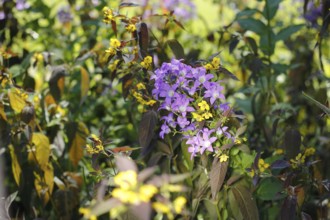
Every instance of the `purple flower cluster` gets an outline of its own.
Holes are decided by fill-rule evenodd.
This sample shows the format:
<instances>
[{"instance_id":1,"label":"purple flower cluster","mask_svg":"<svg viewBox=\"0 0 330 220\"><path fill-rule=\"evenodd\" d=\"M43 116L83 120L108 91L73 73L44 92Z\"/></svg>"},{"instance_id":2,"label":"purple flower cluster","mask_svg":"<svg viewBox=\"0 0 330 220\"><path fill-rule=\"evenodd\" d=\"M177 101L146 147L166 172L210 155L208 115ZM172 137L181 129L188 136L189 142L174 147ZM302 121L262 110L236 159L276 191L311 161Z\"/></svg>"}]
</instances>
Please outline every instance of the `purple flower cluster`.
<instances>
[{"instance_id":1,"label":"purple flower cluster","mask_svg":"<svg viewBox=\"0 0 330 220\"><path fill-rule=\"evenodd\" d=\"M154 80L154 88L152 92L153 97L160 102L159 110L166 114L160 119L164 122L161 126L160 137L163 139L166 134L179 132L183 134L187 144L190 146L188 150L194 158L198 153L202 154L206 151L214 152L212 145L221 135L231 139L230 133L226 131L227 127L210 128L210 125L214 118L218 119L222 112L228 109L228 104L222 102L225 98L222 92L223 88L219 82L211 81L215 78L213 74L208 73L204 67L200 67L194 68L181 62L182 61L174 59L169 63L165 63L152 74L151 79ZM205 122L202 128L199 127L201 120Z\"/></svg>"}]
</instances>

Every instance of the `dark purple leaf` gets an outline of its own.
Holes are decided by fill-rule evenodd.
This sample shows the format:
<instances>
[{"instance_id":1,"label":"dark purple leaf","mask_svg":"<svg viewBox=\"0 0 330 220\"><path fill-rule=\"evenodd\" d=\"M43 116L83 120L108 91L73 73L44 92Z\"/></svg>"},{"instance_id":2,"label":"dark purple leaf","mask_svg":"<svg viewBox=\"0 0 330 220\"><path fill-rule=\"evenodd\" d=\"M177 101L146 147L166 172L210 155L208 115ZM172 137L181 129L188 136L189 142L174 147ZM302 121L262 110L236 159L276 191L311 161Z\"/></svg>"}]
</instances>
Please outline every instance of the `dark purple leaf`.
<instances>
[{"instance_id":1,"label":"dark purple leaf","mask_svg":"<svg viewBox=\"0 0 330 220\"><path fill-rule=\"evenodd\" d=\"M277 160L271 164L271 169L283 169L289 167L290 167L290 163L288 161L284 160Z\"/></svg>"},{"instance_id":2,"label":"dark purple leaf","mask_svg":"<svg viewBox=\"0 0 330 220\"><path fill-rule=\"evenodd\" d=\"M127 2L122 2L119 6L119 8L130 7L134 7L141 6L139 4Z\"/></svg>"},{"instance_id":3,"label":"dark purple leaf","mask_svg":"<svg viewBox=\"0 0 330 220\"><path fill-rule=\"evenodd\" d=\"M141 23L140 27L138 31L138 35L139 49L139 54L141 58L143 58L147 56L148 52L149 37L148 28L146 23Z\"/></svg>"},{"instance_id":4,"label":"dark purple leaf","mask_svg":"<svg viewBox=\"0 0 330 220\"><path fill-rule=\"evenodd\" d=\"M231 189L233 193L235 199L238 204L240 210L242 214L246 220L257 220L259 219L258 210L256 205L256 201L254 200L252 195L250 191L246 190L248 189L243 186L240 185L236 186L235 186Z\"/></svg>"},{"instance_id":5,"label":"dark purple leaf","mask_svg":"<svg viewBox=\"0 0 330 220\"><path fill-rule=\"evenodd\" d=\"M213 161L210 173L210 182L212 197L213 200L215 200L217 195L221 188L224 182L225 177L227 172L228 166L228 161L224 162L220 162L219 159L220 158L215 157Z\"/></svg>"},{"instance_id":6,"label":"dark purple leaf","mask_svg":"<svg viewBox=\"0 0 330 220\"><path fill-rule=\"evenodd\" d=\"M182 48L181 44L175 39L171 39L173 40L168 40L167 43L171 49L177 59L183 59L185 58L183 46Z\"/></svg>"},{"instance_id":7,"label":"dark purple leaf","mask_svg":"<svg viewBox=\"0 0 330 220\"><path fill-rule=\"evenodd\" d=\"M285 132L284 139L284 147L286 150L287 157L290 159L294 158L298 155L301 143L301 136L299 131L295 129L289 129Z\"/></svg>"},{"instance_id":8,"label":"dark purple leaf","mask_svg":"<svg viewBox=\"0 0 330 220\"><path fill-rule=\"evenodd\" d=\"M280 216L281 216L280 219L283 220L290 220L295 219L296 212L297 198L294 196L288 196L284 201L282 205Z\"/></svg>"},{"instance_id":9,"label":"dark purple leaf","mask_svg":"<svg viewBox=\"0 0 330 220\"><path fill-rule=\"evenodd\" d=\"M220 73L223 73L233 79L239 81L239 80L235 75L225 68L220 66L218 70Z\"/></svg>"},{"instance_id":10,"label":"dark purple leaf","mask_svg":"<svg viewBox=\"0 0 330 220\"><path fill-rule=\"evenodd\" d=\"M234 49L235 49L239 42L238 38L236 37L235 37L230 41L229 46L229 52L232 53Z\"/></svg>"},{"instance_id":11,"label":"dark purple leaf","mask_svg":"<svg viewBox=\"0 0 330 220\"><path fill-rule=\"evenodd\" d=\"M247 37L244 39L246 39L251 48L255 55L258 55L258 47L256 41L251 37Z\"/></svg>"},{"instance_id":12,"label":"dark purple leaf","mask_svg":"<svg viewBox=\"0 0 330 220\"><path fill-rule=\"evenodd\" d=\"M139 127L139 132L138 130L139 138L139 143L142 148L142 152L146 153L150 150L148 149L153 137L154 137L154 131L157 121L157 114L155 111L151 110L143 114Z\"/></svg>"}]
</instances>

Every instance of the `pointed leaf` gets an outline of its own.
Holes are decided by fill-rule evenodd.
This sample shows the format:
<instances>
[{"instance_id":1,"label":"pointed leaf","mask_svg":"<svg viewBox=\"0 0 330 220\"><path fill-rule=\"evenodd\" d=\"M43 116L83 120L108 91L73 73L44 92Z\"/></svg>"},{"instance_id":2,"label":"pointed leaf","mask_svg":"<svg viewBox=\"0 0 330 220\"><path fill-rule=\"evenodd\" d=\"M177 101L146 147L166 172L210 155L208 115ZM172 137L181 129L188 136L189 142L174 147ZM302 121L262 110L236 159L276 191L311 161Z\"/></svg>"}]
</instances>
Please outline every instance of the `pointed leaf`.
<instances>
[{"instance_id":1,"label":"pointed leaf","mask_svg":"<svg viewBox=\"0 0 330 220\"><path fill-rule=\"evenodd\" d=\"M286 40L292 35L298 31L305 25L301 24L298 24L300 25L292 25L284 28L277 33L275 38L277 42L278 41L282 41L281 40L285 41Z\"/></svg>"},{"instance_id":2,"label":"pointed leaf","mask_svg":"<svg viewBox=\"0 0 330 220\"><path fill-rule=\"evenodd\" d=\"M280 192L284 190L282 182L275 178L264 178L266 179L262 179L257 190L257 194L259 199L267 201L268 200L277 200L285 197L287 195L283 194L280 194Z\"/></svg>"},{"instance_id":3,"label":"pointed leaf","mask_svg":"<svg viewBox=\"0 0 330 220\"><path fill-rule=\"evenodd\" d=\"M286 152L288 159L291 159L297 156L299 152L301 143L301 135L299 131L295 129L289 129L285 132L284 139L284 147L286 150Z\"/></svg>"},{"instance_id":4,"label":"pointed leaf","mask_svg":"<svg viewBox=\"0 0 330 220\"><path fill-rule=\"evenodd\" d=\"M83 156L83 148L86 144L86 138L88 137L89 133L88 129L84 123L83 122L79 122L72 128L76 130L73 131L73 139L69 142L71 142L69 153L69 157L71 161L75 167L79 164L78 163Z\"/></svg>"},{"instance_id":5,"label":"pointed leaf","mask_svg":"<svg viewBox=\"0 0 330 220\"><path fill-rule=\"evenodd\" d=\"M239 81L239 79L232 73L227 69L221 66L220 66L218 70L220 73L223 73L228 76L232 79Z\"/></svg>"},{"instance_id":6,"label":"pointed leaf","mask_svg":"<svg viewBox=\"0 0 330 220\"><path fill-rule=\"evenodd\" d=\"M141 23L140 27L138 31L139 49L139 54L141 58L142 58L146 57L148 53L149 37L148 28L146 23Z\"/></svg>"},{"instance_id":7,"label":"pointed leaf","mask_svg":"<svg viewBox=\"0 0 330 220\"><path fill-rule=\"evenodd\" d=\"M3 120L7 121L6 115L4 109L4 107L2 103L0 103L0 118L5 119Z\"/></svg>"},{"instance_id":8,"label":"pointed leaf","mask_svg":"<svg viewBox=\"0 0 330 220\"><path fill-rule=\"evenodd\" d=\"M238 19L237 21L239 24L243 29L252 31L260 35L262 35L267 29L267 27L262 21L254 19L255 18L245 18L243 19Z\"/></svg>"},{"instance_id":9,"label":"pointed leaf","mask_svg":"<svg viewBox=\"0 0 330 220\"><path fill-rule=\"evenodd\" d=\"M157 114L155 111L151 110L143 114L139 127L139 143L142 148L144 152L146 152L149 146L154 135L154 131L157 121Z\"/></svg>"},{"instance_id":10,"label":"pointed leaf","mask_svg":"<svg viewBox=\"0 0 330 220\"><path fill-rule=\"evenodd\" d=\"M295 219L296 215L297 198L294 196L288 196L284 201L282 205L280 217L281 220L288 220Z\"/></svg>"},{"instance_id":11,"label":"pointed leaf","mask_svg":"<svg viewBox=\"0 0 330 220\"><path fill-rule=\"evenodd\" d=\"M50 145L48 137L46 136L42 133L33 133L32 136L32 140L33 148L31 152L29 152L29 159L35 161L43 170L46 169L46 168L48 164L50 153Z\"/></svg>"},{"instance_id":12,"label":"pointed leaf","mask_svg":"<svg viewBox=\"0 0 330 220\"><path fill-rule=\"evenodd\" d=\"M290 163L286 160L277 160L271 164L271 169L283 169L289 167L290 167Z\"/></svg>"},{"instance_id":13,"label":"pointed leaf","mask_svg":"<svg viewBox=\"0 0 330 220\"><path fill-rule=\"evenodd\" d=\"M34 172L35 178L34 184L38 195L41 199L43 201L43 205L46 205L49 200L53 190L54 182L54 175L53 168L50 163L48 166L42 171L44 171L43 176L40 176L38 173Z\"/></svg>"},{"instance_id":14,"label":"pointed leaf","mask_svg":"<svg viewBox=\"0 0 330 220\"><path fill-rule=\"evenodd\" d=\"M236 201L242 214L246 220L257 220L259 219L258 210L256 205L256 201L254 200L252 195L250 191L249 191L243 186L240 185L232 187L232 191Z\"/></svg>"},{"instance_id":15,"label":"pointed leaf","mask_svg":"<svg viewBox=\"0 0 330 220\"><path fill-rule=\"evenodd\" d=\"M15 181L18 184L16 185L20 185L20 179L21 173L22 171L16 155L15 152L14 147L11 145L9 145L10 154L11 158L12 162L11 160L12 171Z\"/></svg>"},{"instance_id":16,"label":"pointed leaf","mask_svg":"<svg viewBox=\"0 0 330 220\"><path fill-rule=\"evenodd\" d=\"M81 78L81 82L80 86L81 92L81 103L85 97L86 96L87 96L89 90L89 86L90 82L89 75L86 69L82 67L80 68Z\"/></svg>"},{"instance_id":17,"label":"pointed leaf","mask_svg":"<svg viewBox=\"0 0 330 220\"><path fill-rule=\"evenodd\" d=\"M320 108L329 116L330 114L330 108L327 107L316 100L309 96L305 93L304 92L302 93L304 97L305 98L311 102L313 103Z\"/></svg>"},{"instance_id":18,"label":"pointed leaf","mask_svg":"<svg viewBox=\"0 0 330 220\"><path fill-rule=\"evenodd\" d=\"M224 182L225 177L227 172L228 166L228 161L224 162L220 162L219 159L220 158L215 157L213 161L210 173L210 182L212 197L213 200L215 200L217 195L221 188Z\"/></svg>"},{"instance_id":19,"label":"pointed leaf","mask_svg":"<svg viewBox=\"0 0 330 220\"><path fill-rule=\"evenodd\" d=\"M263 12L264 17L268 20L271 20L275 15L279 7L279 5L282 0L272 0L270 1L266 1L266 2Z\"/></svg>"},{"instance_id":20,"label":"pointed leaf","mask_svg":"<svg viewBox=\"0 0 330 220\"><path fill-rule=\"evenodd\" d=\"M171 39L173 40L168 40L167 43L171 49L174 54L177 60L178 59L184 59L185 55L184 54L184 50L180 43L175 39Z\"/></svg>"}]
</instances>

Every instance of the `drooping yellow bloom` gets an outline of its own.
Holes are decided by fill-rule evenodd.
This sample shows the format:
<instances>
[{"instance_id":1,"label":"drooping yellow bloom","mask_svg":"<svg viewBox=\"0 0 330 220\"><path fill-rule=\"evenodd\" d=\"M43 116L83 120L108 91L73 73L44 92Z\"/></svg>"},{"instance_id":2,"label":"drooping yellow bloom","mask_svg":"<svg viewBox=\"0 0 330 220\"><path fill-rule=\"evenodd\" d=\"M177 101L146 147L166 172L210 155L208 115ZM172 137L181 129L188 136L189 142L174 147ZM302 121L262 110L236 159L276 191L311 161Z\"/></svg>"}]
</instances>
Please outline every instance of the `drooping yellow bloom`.
<instances>
[{"instance_id":1,"label":"drooping yellow bloom","mask_svg":"<svg viewBox=\"0 0 330 220\"><path fill-rule=\"evenodd\" d=\"M110 41L110 45L111 47L116 49L120 47L121 46L121 42L117 39L115 38L111 38Z\"/></svg>"},{"instance_id":2,"label":"drooping yellow bloom","mask_svg":"<svg viewBox=\"0 0 330 220\"><path fill-rule=\"evenodd\" d=\"M176 198L173 203L174 209L176 213L181 214L184 207L187 201L186 198L182 197L184 196L180 196Z\"/></svg>"},{"instance_id":3,"label":"drooping yellow bloom","mask_svg":"<svg viewBox=\"0 0 330 220\"><path fill-rule=\"evenodd\" d=\"M79 213L83 214L84 218L91 220L95 220L98 218L94 215L91 215L91 210L87 208L80 208L79 211Z\"/></svg>"},{"instance_id":4,"label":"drooping yellow bloom","mask_svg":"<svg viewBox=\"0 0 330 220\"><path fill-rule=\"evenodd\" d=\"M201 111L209 111L210 109L210 108L208 104L204 99L203 101L199 102L198 105L199 106Z\"/></svg>"},{"instance_id":5,"label":"drooping yellow bloom","mask_svg":"<svg viewBox=\"0 0 330 220\"><path fill-rule=\"evenodd\" d=\"M146 184L147 185L142 185L139 190L139 195L140 199L144 202L149 202L152 197L158 192L158 190L154 185Z\"/></svg>"},{"instance_id":6,"label":"drooping yellow bloom","mask_svg":"<svg viewBox=\"0 0 330 220\"><path fill-rule=\"evenodd\" d=\"M229 156L227 154L223 154L219 157L221 163L222 162L226 162L228 160Z\"/></svg>"},{"instance_id":7,"label":"drooping yellow bloom","mask_svg":"<svg viewBox=\"0 0 330 220\"><path fill-rule=\"evenodd\" d=\"M206 70L210 70L214 68L213 67L210 63L206 63L208 64L204 65L204 67Z\"/></svg>"},{"instance_id":8,"label":"drooping yellow bloom","mask_svg":"<svg viewBox=\"0 0 330 220\"><path fill-rule=\"evenodd\" d=\"M132 32L136 31L136 26L134 24L130 24L126 26L126 30L130 32Z\"/></svg>"}]
</instances>

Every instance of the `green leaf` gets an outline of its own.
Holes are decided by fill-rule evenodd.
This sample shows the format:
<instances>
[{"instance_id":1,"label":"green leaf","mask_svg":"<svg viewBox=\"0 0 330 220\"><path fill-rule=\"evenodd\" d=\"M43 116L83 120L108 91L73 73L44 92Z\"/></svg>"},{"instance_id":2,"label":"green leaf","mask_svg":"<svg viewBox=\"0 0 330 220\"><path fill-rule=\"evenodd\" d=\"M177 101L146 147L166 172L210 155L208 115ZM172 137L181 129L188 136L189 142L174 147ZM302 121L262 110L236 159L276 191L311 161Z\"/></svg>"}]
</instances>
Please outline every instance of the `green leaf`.
<instances>
[{"instance_id":1,"label":"green leaf","mask_svg":"<svg viewBox=\"0 0 330 220\"><path fill-rule=\"evenodd\" d=\"M232 191L236 202L245 220L257 220L259 219L257 206L256 205L256 201L254 200L252 195L250 191L249 191L243 186L240 185L232 187L231 191Z\"/></svg>"},{"instance_id":2,"label":"green leaf","mask_svg":"<svg viewBox=\"0 0 330 220\"><path fill-rule=\"evenodd\" d=\"M250 17L255 14L258 13L260 13L260 11L256 9L253 9L248 8L244 9L245 10L239 12L238 14L237 12L236 19L236 20L241 18L244 17Z\"/></svg>"},{"instance_id":3,"label":"green leaf","mask_svg":"<svg viewBox=\"0 0 330 220\"><path fill-rule=\"evenodd\" d=\"M89 86L90 82L89 75L86 69L82 67L80 68L81 76L81 81L80 85L81 93L81 103L82 103L87 95L89 90Z\"/></svg>"},{"instance_id":4,"label":"green leaf","mask_svg":"<svg viewBox=\"0 0 330 220\"><path fill-rule=\"evenodd\" d=\"M237 21L239 24L243 29L252 31L260 35L262 35L265 31L267 28L267 27L262 21L254 19L255 18L247 18L243 19L238 19Z\"/></svg>"},{"instance_id":5,"label":"green leaf","mask_svg":"<svg viewBox=\"0 0 330 220\"><path fill-rule=\"evenodd\" d=\"M184 51L183 47L182 46L176 39L171 39L173 40L168 40L167 43L171 49L177 59L183 59L185 58Z\"/></svg>"},{"instance_id":6,"label":"green leaf","mask_svg":"<svg viewBox=\"0 0 330 220\"><path fill-rule=\"evenodd\" d=\"M278 32L275 38L276 41L280 41L283 40L283 41L287 39L293 34L300 30L304 25L302 24L298 24L300 25L292 25L285 28L284 28Z\"/></svg>"},{"instance_id":7,"label":"green leaf","mask_svg":"<svg viewBox=\"0 0 330 220\"><path fill-rule=\"evenodd\" d=\"M228 166L228 161L224 162L220 162L219 160L220 159L215 157L213 161L210 173L210 182L212 197L213 200L215 200L218 193L222 186L224 182L225 177L227 172Z\"/></svg>"},{"instance_id":8,"label":"green leaf","mask_svg":"<svg viewBox=\"0 0 330 220\"><path fill-rule=\"evenodd\" d=\"M264 53L268 55L272 55L274 52L276 40L275 39L276 37L272 29L265 28L268 29L268 30L269 33L261 35L260 38L260 48Z\"/></svg>"},{"instance_id":9,"label":"green leaf","mask_svg":"<svg viewBox=\"0 0 330 220\"><path fill-rule=\"evenodd\" d=\"M268 20L271 20L275 15L279 7L279 5L282 0L266 0L266 2L263 12L264 17Z\"/></svg>"},{"instance_id":10,"label":"green leaf","mask_svg":"<svg viewBox=\"0 0 330 220\"><path fill-rule=\"evenodd\" d=\"M281 194L279 193L283 190L283 186L282 182L275 178L271 177L272 178L266 178L261 181L257 191L258 198L259 198L262 200L277 200L285 197L287 195L283 194Z\"/></svg>"}]
</instances>

